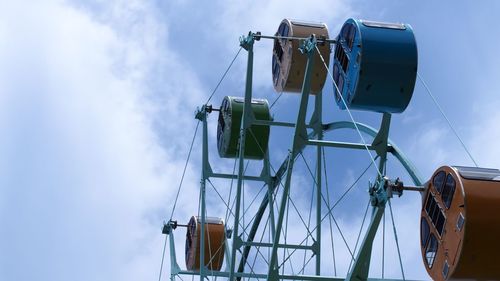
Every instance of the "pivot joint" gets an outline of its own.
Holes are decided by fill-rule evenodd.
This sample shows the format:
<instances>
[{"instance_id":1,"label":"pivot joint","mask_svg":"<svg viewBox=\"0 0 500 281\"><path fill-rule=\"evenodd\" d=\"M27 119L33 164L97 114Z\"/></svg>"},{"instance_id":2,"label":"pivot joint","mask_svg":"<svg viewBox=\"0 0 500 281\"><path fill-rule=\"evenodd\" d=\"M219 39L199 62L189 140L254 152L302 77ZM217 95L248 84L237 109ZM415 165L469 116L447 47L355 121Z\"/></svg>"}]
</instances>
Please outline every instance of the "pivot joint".
<instances>
[{"instance_id":1,"label":"pivot joint","mask_svg":"<svg viewBox=\"0 0 500 281\"><path fill-rule=\"evenodd\" d=\"M404 189L404 185L402 181L398 178L394 180L389 179L389 178L385 176L381 178L375 183L370 185L369 192L372 206L384 207L389 198L391 198L395 195L401 197Z\"/></svg>"}]
</instances>

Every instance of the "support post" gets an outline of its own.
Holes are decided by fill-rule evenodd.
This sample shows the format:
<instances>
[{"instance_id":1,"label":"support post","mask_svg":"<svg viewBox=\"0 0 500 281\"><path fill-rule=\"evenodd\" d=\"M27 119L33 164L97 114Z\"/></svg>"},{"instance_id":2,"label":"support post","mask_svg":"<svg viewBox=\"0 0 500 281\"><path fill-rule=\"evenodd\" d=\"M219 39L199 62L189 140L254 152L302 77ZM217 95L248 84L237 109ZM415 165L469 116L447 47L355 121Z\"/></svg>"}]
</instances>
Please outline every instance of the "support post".
<instances>
[{"instance_id":1,"label":"support post","mask_svg":"<svg viewBox=\"0 0 500 281\"><path fill-rule=\"evenodd\" d=\"M170 268L171 273L170 277L171 281L175 281L175 276L181 271L179 266L177 262L176 255L175 247L174 236L172 229L168 235L170 251L170 264L171 270Z\"/></svg>"},{"instance_id":2,"label":"support post","mask_svg":"<svg viewBox=\"0 0 500 281\"><path fill-rule=\"evenodd\" d=\"M354 264L345 281L363 281L368 279L368 276L371 258L373 242L385 208L385 202L379 206L375 206L373 210L371 221L366 234L364 238L355 260Z\"/></svg>"},{"instance_id":3,"label":"support post","mask_svg":"<svg viewBox=\"0 0 500 281\"><path fill-rule=\"evenodd\" d=\"M305 122L307 107L311 85L311 77L313 66L314 53L316 46L316 39L313 34L310 39L306 40L301 47L301 51L307 56L307 61L301 96L300 105L297 117L292 144L288 154L288 161L286 171L286 176L279 210L278 219L276 223L275 236L273 240L273 245L271 253L271 257L268 270L267 281L277 281L279 277L277 262L278 254L277 256L278 247L280 240L284 217L286 211L286 207L290 189L292 172L294 163L295 157L299 150L308 139Z\"/></svg>"},{"instance_id":4,"label":"support post","mask_svg":"<svg viewBox=\"0 0 500 281\"><path fill-rule=\"evenodd\" d=\"M318 277L321 273L321 222L322 217L321 213L322 181L322 147L318 146L317 149L317 158L316 181L316 202L317 206L316 211L316 242L318 245L316 255L316 265L315 272ZM323 140L322 119L322 92L320 92L316 95L315 104L315 108L317 124L319 124L315 128L318 140Z\"/></svg>"},{"instance_id":5,"label":"support post","mask_svg":"<svg viewBox=\"0 0 500 281\"><path fill-rule=\"evenodd\" d=\"M318 277L321 273L321 221L322 217L321 213L322 191L322 157L323 147L318 145L316 148L316 177L315 183L316 187L316 239L315 239L318 246L316 247L315 256L315 273ZM311 118L310 123L318 140L322 141L323 137L322 110L322 90L315 97L315 107L314 112Z\"/></svg>"},{"instance_id":6,"label":"support post","mask_svg":"<svg viewBox=\"0 0 500 281\"><path fill-rule=\"evenodd\" d=\"M209 169L208 150L208 134L207 115L206 106L204 105L201 112L202 116L203 132L202 155L202 160L203 164L202 171L202 176L200 184L201 210L200 250L200 281L204 281L206 271L205 264L205 252L206 218L206 181L210 175Z\"/></svg>"},{"instance_id":7,"label":"support post","mask_svg":"<svg viewBox=\"0 0 500 281\"><path fill-rule=\"evenodd\" d=\"M385 206L388 199L388 195L386 189L387 180L379 175L385 175L385 163L387 158L388 138L391 116L392 115L384 112L380 128L373 141L372 145L380 159L378 168L379 174L375 183L374 186L370 186L370 195L373 208L371 221L355 260L351 271L346 279L350 281L356 281L367 280L369 272L373 242L385 210Z\"/></svg>"},{"instance_id":8,"label":"support post","mask_svg":"<svg viewBox=\"0 0 500 281\"><path fill-rule=\"evenodd\" d=\"M229 280L233 281L235 277L235 268L237 248L239 247L237 242L239 239L239 228L241 197L244 172L244 162L245 142L247 129L250 127L254 119L252 109L251 111L252 88L253 66L253 54L254 36L250 31L248 36L240 38L240 44L244 49L248 51L246 82L243 114L240 127L239 146L239 157L237 185L236 196L234 226L232 242L231 257L230 265Z\"/></svg>"}]
</instances>

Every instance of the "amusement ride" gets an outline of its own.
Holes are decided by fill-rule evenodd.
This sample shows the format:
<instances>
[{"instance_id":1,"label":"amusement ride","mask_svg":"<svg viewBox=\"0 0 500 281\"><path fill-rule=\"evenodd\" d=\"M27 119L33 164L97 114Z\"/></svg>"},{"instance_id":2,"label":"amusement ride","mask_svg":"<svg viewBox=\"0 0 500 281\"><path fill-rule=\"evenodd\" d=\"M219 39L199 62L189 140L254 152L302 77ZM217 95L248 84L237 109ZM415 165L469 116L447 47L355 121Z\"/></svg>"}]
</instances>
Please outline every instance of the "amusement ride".
<instances>
[{"instance_id":1,"label":"amusement ride","mask_svg":"<svg viewBox=\"0 0 500 281\"><path fill-rule=\"evenodd\" d=\"M326 24L284 19L273 36L250 32L240 38L240 49L228 69L242 50L247 51L246 83L243 97L225 96L217 109L208 103L211 98L197 109L195 116L201 126L201 176L197 214L179 221L171 217L164 223L162 231L166 236L164 252L168 247L171 280L199 279L258 280L304 280L311 281L358 280L397 280L384 278L384 261L380 277L369 276L376 234L385 230L385 213L391 217L402 280L407 280L404 273L391 201L407 192L415 192L421 194L420 239L422 262L432 280L500 280L500 268L496 259L500 246L496 238L500 235L500 169L479 168L457 133L452 129L475 164L471 167L449 165L438 167L429 179L422 178L413 164L389 138L391 115L403 113L412 99L416 80L420 79L432 98L431 92L418 73L417 43L411 26L407 24L348 19L343 25L338 35L332 39ZM272 112L273 104L253 94L254 45L262 40L272 40L274 44L272 55L272 82L279 99L283 93L296 93L299 100L298 107L288 109L294 116L294 122L277 121ZM334 209L368 171L372 172L366 195L365 217L355 247L349 246L336 218ZM326 150L366 151L369 156L369 164L339 198L332 198L332 181L328 181ZM234 159L233 171L221 172L215 169L218 161L209 158L209 122L217 122L216 143L219 159ZM275 158L282 155L269 148L272 132L277 128L293 131L286 154L280 161ZM335 263L334 235L337 243L344 243L350 263L345 275L336 272ZM324 104L331 106L335 104L349 115L349 121L325 121ZM377 129L354 120L351 110L368 111L381 120ZM359 142L348 142L329 139L328 132L350 130L359 137ZM312 186L303 186L294 174L298 161L305 163L305 170L313 177ZM405 175L393 174L386 168L389 159L400 166ZM178 261L176 239L184 239L184 261ZM291 199L293 189L303 191L302 198L310 208ZM322 91L326 83L333 83L333 97L328 100ZM304 225L304 231L289 228L293 224ZM227 191L222 192L214 186L217 180ZM248 169L249 163L258 163L258 169ZM335 270L333 274L325 273L325 265ZM434 101L449 123L441 108L433 97ZM296 214L292 220L289 215L293 210ZM174 207L182 187L182 179ZM403 182L402 177L412 181ZM306 148L310 153L305 157Z\"/></svg>"}]
</instances>

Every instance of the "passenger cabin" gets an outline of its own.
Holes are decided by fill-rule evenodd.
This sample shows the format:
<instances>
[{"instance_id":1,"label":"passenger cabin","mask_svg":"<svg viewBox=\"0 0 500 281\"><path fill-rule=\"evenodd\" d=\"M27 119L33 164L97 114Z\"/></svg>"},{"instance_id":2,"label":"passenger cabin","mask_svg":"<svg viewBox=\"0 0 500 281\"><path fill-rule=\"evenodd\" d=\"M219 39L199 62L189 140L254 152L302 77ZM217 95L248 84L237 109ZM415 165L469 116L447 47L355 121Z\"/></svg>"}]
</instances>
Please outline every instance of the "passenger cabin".
<instances>
[{"instance_id":1,"label":"passenger cabin","mask_svg":"<svg viewBox=\"0 0 500 281\"><path fill-rule=\"evenodd\" d=\"M338 36L334 54L333 77L336 85L335 94L338 106L342 109L354 109L388 113L399 113L404 111L410 102L413 93L417 71L417 50L416 41L412 29L408 24L396 23L389 23L352 19L348 19L344 24Z\"/></svg>"},{"instance_id":2,"label":"passenger cabin","mask_svg":"<svg viewBox=\"0 0 500 281\"><path fill-rule=\"evenodd\" d=\"M274 88L276 92L301 92L304 79L307 61L307 57L299 51L301 40L295 39L280 38L274 40L274 45L272 59L272 75ZM278 30L275 35L281 37L308 38L313 34L318 38L328 39L329 37L327 25L323 23L313 23L284 19L279 26ZM317 51L314 56L314 61L311 82L311 94L317 94L323 89L327 75L327 71ZM318 48L328 67L330 59L330 46L328 42L323 44L318 44Z\"/></svg>"},{"instance_id":3,"label":"passenger cabin","mask_svg":"<svg viewBox=\"0 0 500 281\"><path fill-rule=\"evenodd\" d=\"M226 96L223 100L219 112L217 134L217 142L219 155L223 158L233 158L238 157L239 149L239 138L244 106L244 98L240 97L234 97ZM268 147L270 131L269 125L260 125L254 124L246 132L244 156L245 159L263 159ZM270 110L268 101L264 99L252 99L250 107L256 120L262 120L267 121L271 120Z\"/></svg>"},{"instance_id":4,"label":"passenger cabin","mask_svg":"<svg viewBox=\"0 0 500 281\"><path fill-rule=\"evenodd\" d=\"M204 238L205 242L204 247L205 247L204 256L204 264L209 270L220 271L223 263L225 250L225 227L222 219L214 217L207 217L205 221L205 234ZM196 216L192 216L188 224L186 236L185 251L185 261L187 270L193 271L197 271L200 269L201 225L201 217Z\"/></svg>"},{"instance_id":5,"label":"passenger cabin","mask_svg":"<svg viewBox=\"0 0 500 281\"><path fill-rule=\"evenodd\" d=\"M454 166L443 166L435 171L431 179L426 185L421 213L421 251L424 263L429 274L433 280L500 280L500 265L498 258L500 251L500 170L483 168Z\"/></svg>"}]
</instances>

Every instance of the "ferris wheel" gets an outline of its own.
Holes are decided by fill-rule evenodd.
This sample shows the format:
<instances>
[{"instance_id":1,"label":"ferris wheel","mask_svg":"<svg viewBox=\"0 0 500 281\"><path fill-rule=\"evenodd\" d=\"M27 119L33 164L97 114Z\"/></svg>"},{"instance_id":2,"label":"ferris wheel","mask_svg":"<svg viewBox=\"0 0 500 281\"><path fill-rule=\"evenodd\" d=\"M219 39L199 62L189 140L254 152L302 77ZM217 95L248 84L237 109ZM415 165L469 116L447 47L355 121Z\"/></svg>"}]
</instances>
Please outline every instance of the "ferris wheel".
<instances>
[{"instance_id":1,"label":"ferris wheel","mask_svg":"<svg viewBox=\"0 0 500 281\"><path fill-rule=\"evenodd\" d=\"M407 280L405 275L391 201L409 192L420 193L422 200L420 222L420 247L423 265L433 280L469 279L474 280L500 280L500 267L495 259L500 247L496 238L500 233L500 170L476 167L446 166L438 168L430 179L423 179L411 162L389 137L392 114L402 113L410 103L417 78L421 79L417 72L418 57L416 40L411 26L407 24L348 19L337 36L331 40L326 24L284 19L273 36L250 32L239 39L241 47L231 65L242 50L248 52L244 97L225 96L217 109L208 103L213 95L197 110L195 117L201 125L201 177L197 211L189 218L174 221L173 214L163 227L170 254L170 278L183 280L187 278L242 280L400 280L384 278L385 240L382 240L382 266L380 276L370 276L376 237L385 234L386 213L390 218L402 281ZM272 84L278 95L272 104L253 92L254 45L265 39L273 40L272 65ZM362 179L370 179L370 184L364 198L357 198L348 204L364 211L364 217L353 246L337 215L337 208ZM355 167L358 173L346 187L342 187L332 176L327 157L330 150L365 152L366 167ZM298 93L299 105L286 111L294 116L293 121L280 121L273 113L274 106L283 93ZM356 121L350 110L370 111L381 120L377 129ZM336 105L350 116L348 121L325 121L324 106ZM289 142L286 148L272 147L273 138L283 138L283 134L274 134L274 130L288 130ZM358 143L332 139L334 132L348 130L358 137ZM209 139L210 122L217 124L216 140ZM182 261L178 258L176 245L184 241ZM323 90L326 83L333 83L333 93L326 95ZM343 271L337 269L340 259L347 259ZM219 155L212 158L208 155L214 145ZM387 167L400 166L395 174Z\"/></svg>"}]
</instances>

